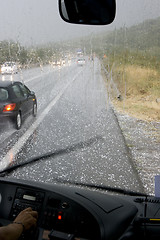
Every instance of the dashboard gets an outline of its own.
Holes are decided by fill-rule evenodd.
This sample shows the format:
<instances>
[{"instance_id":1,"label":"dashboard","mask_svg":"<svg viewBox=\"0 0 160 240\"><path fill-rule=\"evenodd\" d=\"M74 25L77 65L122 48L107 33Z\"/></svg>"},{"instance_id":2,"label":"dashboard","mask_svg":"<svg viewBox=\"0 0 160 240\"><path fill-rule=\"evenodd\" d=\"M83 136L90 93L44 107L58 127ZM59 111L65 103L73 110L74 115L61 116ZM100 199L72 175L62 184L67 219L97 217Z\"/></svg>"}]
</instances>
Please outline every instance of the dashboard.
<instances>
[{"instance_id":1,"label":"dashboard","mask_svg":"<svg viewBox=\"0 0 160 240\"><path fill-rule=\"evenodd\" d=\"M13 179L8 179L0 178L0 226L6 225L12 222L21 210L30 207L34 210L38 211L38 218L37 227L23 236L23 239L41 239L45 240L50 239L68 239L83 240L118 239L134 239L137 237L143 239L159 239L160 235L160 199L152 197L122 196L109 195L109 194L101 191L65 185L40 183Z\"/></svg>"}]
</instances>

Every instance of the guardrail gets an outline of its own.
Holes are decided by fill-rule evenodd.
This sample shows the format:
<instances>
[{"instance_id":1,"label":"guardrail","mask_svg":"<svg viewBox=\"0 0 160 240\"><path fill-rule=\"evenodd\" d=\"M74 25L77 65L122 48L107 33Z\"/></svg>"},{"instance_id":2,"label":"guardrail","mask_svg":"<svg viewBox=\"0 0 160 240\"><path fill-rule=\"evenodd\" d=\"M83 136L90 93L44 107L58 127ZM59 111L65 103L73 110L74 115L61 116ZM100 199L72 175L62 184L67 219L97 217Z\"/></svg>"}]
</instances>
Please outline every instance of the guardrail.
<instances>
[{"instance_id":1,"label":"guardrail","mask_svg":"<svg viewBox=\"0 0 160 240\"><path fill-rule=\"evenodd\" d=\"M102 66L102 67L105 73L106 73L107 78L108 82L107 80L107 86L109 97L113 96L111 95L114 94L114 98L115 97L120 100L122 100L122 97L120 92L116 84L113 79L113 76L112 71L114 64L112 67L110 71L111 72L108 72L103 63Z\"/></svg>"}]
</instances>

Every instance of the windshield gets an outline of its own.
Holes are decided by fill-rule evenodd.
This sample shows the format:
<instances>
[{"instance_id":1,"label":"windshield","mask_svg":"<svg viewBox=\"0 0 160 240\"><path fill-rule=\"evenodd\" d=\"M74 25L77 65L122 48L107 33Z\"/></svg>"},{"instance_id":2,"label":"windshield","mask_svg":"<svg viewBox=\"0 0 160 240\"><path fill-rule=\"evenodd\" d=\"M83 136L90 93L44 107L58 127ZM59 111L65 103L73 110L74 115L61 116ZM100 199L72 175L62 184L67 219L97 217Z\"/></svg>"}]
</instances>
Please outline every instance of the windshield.
<instances>
[{"instance_id":1,"label":"windshield","mask_svg":"<svg viewBox=\"0 0 160 240\"><path fill-rule=\"evenodd\" d=\"M118 0L115 21L109 26L98 26L78 25L66 23L60 18L58 10L58 0L26 0L22 1L16 0L1 1L0 28L0 66L10 66L16 63L16 67L11 70L1 68L0 79L0 97L4 104L0 106L0 171L16 164L24 163L31 159L50 153L49 157L16 169L4 177L9 177L42 182L56 183L58 181L65 182L76 182L86 184L92 184L123 188L154 195L154 177L159 174L160 158L160 0L134 0L130 1ZM16 88L17 98L4 103L8 98L8 94L3 85L20 81L21 85L17 84L10 87L10 91Z\"/></svg>"}]
</instances>

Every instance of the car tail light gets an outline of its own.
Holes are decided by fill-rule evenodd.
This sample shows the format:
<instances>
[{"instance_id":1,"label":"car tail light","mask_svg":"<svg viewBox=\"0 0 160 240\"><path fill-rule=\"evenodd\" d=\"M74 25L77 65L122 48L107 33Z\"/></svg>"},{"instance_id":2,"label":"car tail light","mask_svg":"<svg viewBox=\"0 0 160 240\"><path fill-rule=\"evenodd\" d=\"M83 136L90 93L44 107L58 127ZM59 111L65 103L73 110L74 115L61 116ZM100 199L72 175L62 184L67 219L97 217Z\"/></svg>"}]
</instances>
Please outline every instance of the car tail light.
<instances>
[{"instance_id":1,"label":"car tail light","mask_svg":"<svg viewBox=\"0 0 160 240\"><path fill-rule=\"evenodd\" d=\"M16 103L11 103L13 104L8 104L4 106L3 111L4 112L13 111L15 109L16 105Z\"/></svg>"}]
</instances>

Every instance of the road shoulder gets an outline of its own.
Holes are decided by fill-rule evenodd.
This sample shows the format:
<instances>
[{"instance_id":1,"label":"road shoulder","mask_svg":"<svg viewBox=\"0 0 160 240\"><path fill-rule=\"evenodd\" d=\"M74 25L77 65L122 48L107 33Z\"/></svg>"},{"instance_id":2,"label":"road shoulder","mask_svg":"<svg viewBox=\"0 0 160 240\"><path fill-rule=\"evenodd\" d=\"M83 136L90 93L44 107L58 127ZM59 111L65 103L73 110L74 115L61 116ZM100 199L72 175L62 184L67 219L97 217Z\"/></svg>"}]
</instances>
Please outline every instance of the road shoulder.
<instances>
[{"instance_id":1,"label":"road shoulder","mask_svg":"<svg viewBox=\"0 0 160 240\"><path fill-rule=\"evenodd\" d=\"M160 172L160 122L150 122L142 120L132 117L117 110L113 108L123 134L126 141L127 146L131 154L133 162L136 168L141 180L145 190L149 194L154 194L154 179L156 174L157 176Z\"/></svg>"}]
</instances>

